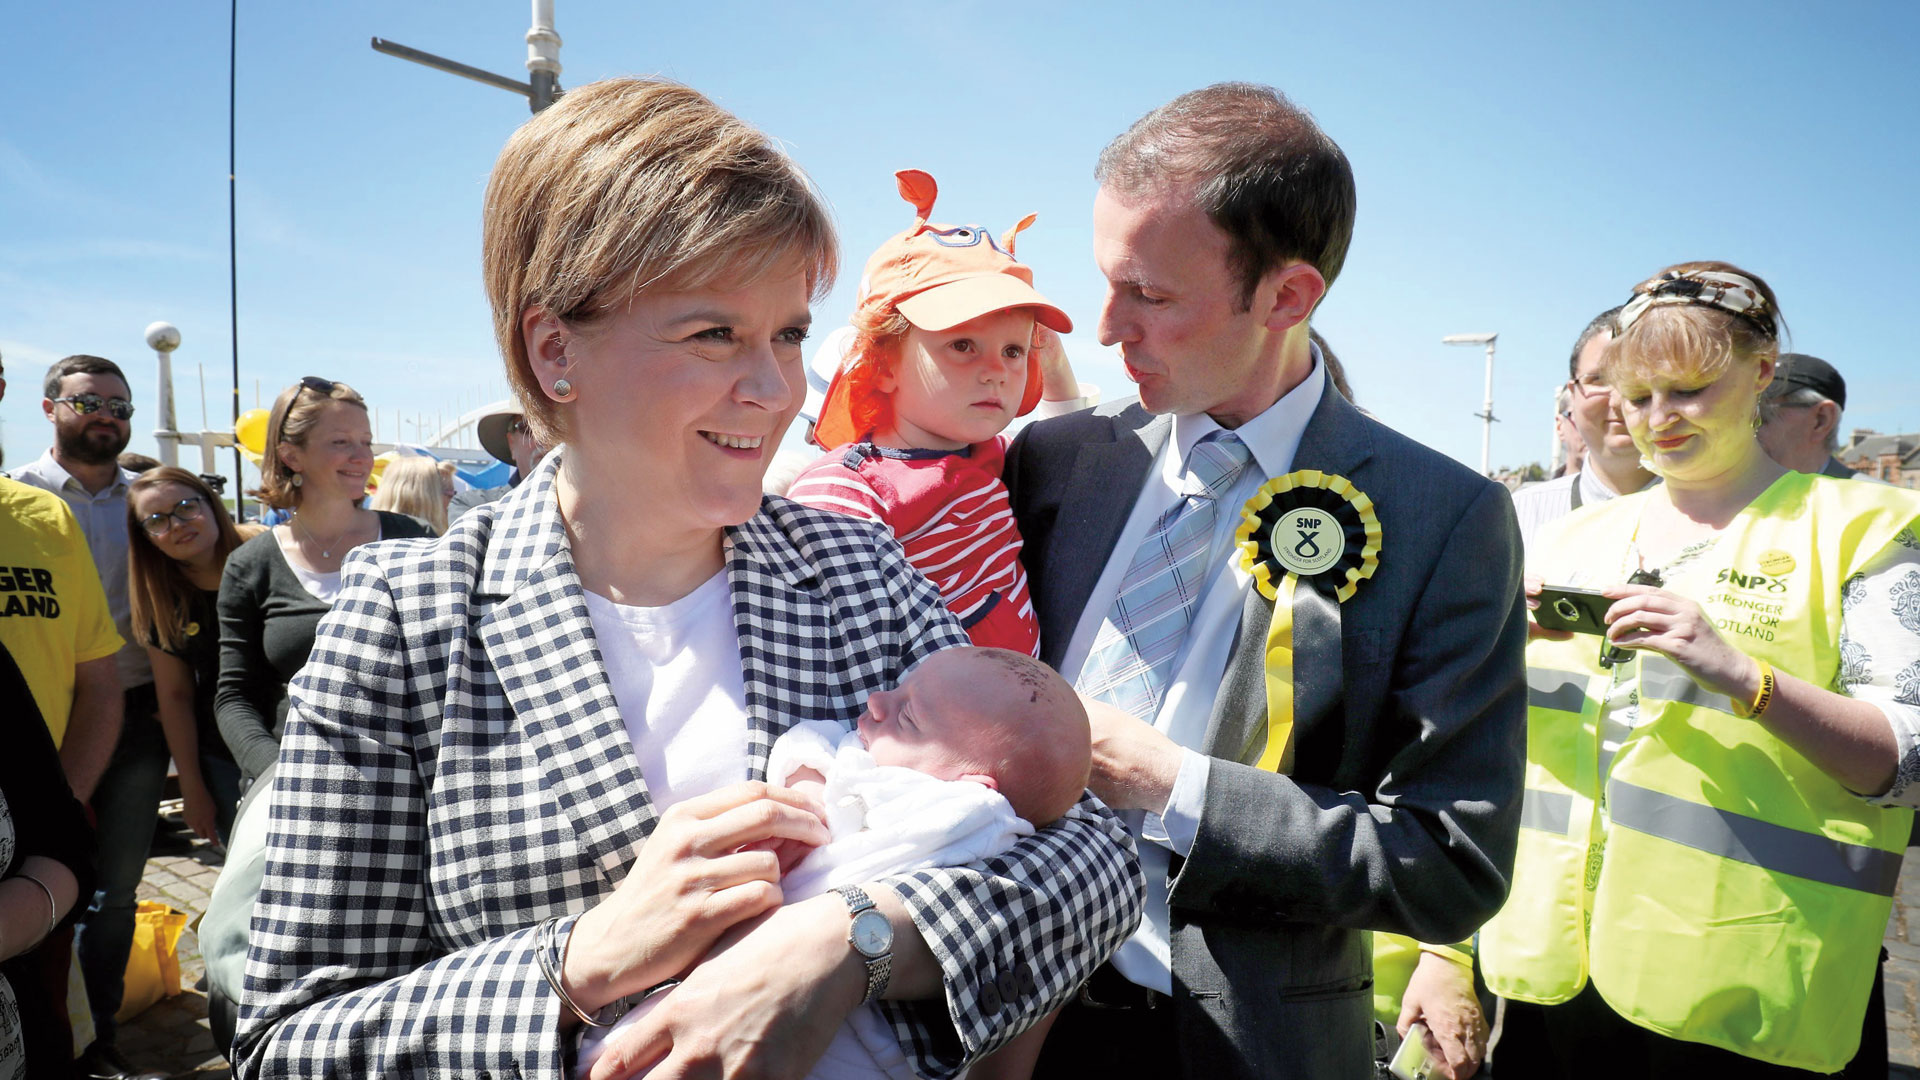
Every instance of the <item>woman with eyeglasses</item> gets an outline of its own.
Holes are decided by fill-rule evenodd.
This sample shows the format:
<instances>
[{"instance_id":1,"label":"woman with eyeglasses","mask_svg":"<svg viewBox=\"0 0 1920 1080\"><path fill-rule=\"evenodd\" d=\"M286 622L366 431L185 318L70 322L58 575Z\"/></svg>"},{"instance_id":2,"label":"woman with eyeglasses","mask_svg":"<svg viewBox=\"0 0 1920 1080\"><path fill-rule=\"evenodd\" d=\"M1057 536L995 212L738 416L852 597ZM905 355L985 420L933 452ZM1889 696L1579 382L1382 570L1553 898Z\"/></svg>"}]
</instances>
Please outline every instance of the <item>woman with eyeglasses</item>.
<instances>
[{"instance_id":1,"label":"woman with eyeglasses","mask_svg":"<svg viewBox=\"0 0 1920 1080\"><path fill-rule=\"evenodd\" d=\"M219 665L217 603L220 582L229 554L261 530L259 526L236 526L220 498L199 476L178 467L161 466L141 475L128 489L130 609L133 632L145 645L154 673L160 722L178 773L186 824L201 837L227 844L240 792L240 771L215 721L214 698Z\"/></svg>"},{"instance_id":2,"label":"woman with eyeglasses","mask_svg":"<svg viewBox=\"0 0 1920 1080\"><path fill-rule=\"evenodd\" d=\"M1529 649L1529 765L1510 899L1479 938L1486 983L1508 1003L1493 1061L1498 1076L1785 1077L1825 1073L1885 1077L1887 1047L1877 974L1881 943L1920 787L1920 492L1785 470L1757 442L1759 399L1774 376L1783 326L1774 292L1759 276L1722 261L1676 264L1637 286L1617 316L1599 371L1645 464L1665 483L1588 507L1545 526L1527 550L1536 633ZM1549 633L1538 624L1583 617L1583 604L1603 613L1604 634Z\"/></svg>"},{"instance_id":3,"label":"woman with eyeglasses","mask_svg":"<svg viewBox=\"0 0 1920 1080\"><path fill-rule=\"evenodd\" d=\"M416 518L362 507L373 459L371 427L364 399L346 384L309 376L280 392L270 413L258 497L268 506L291 511L292 517L242 545L227 560L219 594L220 656L215 708L220 730L249 784L275 762L285 717L287 684L307 660L318 624L339 593L341 565L351 550L377 539L432 536L430 527Z\"/></svg>"}]
</instances>

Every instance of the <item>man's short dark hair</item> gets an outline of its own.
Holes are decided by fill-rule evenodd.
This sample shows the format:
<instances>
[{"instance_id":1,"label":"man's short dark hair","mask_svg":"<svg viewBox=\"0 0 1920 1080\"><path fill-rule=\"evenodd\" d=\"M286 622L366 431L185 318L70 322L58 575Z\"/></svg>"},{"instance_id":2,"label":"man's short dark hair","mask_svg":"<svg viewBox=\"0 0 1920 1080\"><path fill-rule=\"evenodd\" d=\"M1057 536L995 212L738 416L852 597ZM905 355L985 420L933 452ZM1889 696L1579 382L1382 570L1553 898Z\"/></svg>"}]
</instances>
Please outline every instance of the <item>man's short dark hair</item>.
<instances>
[{"instance_id":1,"label":"man's short dark hair","mask_svg":"<svg viewBox=\"0 0 1920 1080\"><path fill-rule=\"evenodd\" d=\"M118 378L130 387L130 383L121 369L113 362L101 357L83 354L78 354L63 358L50 367L45 378L43 396L48 399L60 397L60 383L67 376L77 374L100 375L111 375Z\"/></svg>"},{"instance_id":2,"label":"man's short dark hair","mask_svg":"<svg viewBox=\"0 0 1920 1080\"><path fill-rule=\"evenodd\" d=\"M1616 318L1624 305L1617 305L1593 318L1576 339L1570 355L1569 366L1569 379L1576 379L1580 354L1591 341L1602 333L1612 334L1615 330Z\"/></svg>"},{"instance_id":3,"label":"man's short dark hair","mask_svg":"<svg viewBox=\"0 0 1920 1080\"><path fill-rule=\"evenodd\" d=\"M1228 265L1241 279L1243 307L1264 275L1294 258L1311 263L1330 286L1342 268L1351 239L1356 207L1354 179L1347 157L1307 114L1272 87L1248 83L1221 83L1182 95L1142 117L1103 150L1094 175L1101 185L1127 196L1192 183L1194 203L1230 238Z\"/></svg>"}]
</instances>

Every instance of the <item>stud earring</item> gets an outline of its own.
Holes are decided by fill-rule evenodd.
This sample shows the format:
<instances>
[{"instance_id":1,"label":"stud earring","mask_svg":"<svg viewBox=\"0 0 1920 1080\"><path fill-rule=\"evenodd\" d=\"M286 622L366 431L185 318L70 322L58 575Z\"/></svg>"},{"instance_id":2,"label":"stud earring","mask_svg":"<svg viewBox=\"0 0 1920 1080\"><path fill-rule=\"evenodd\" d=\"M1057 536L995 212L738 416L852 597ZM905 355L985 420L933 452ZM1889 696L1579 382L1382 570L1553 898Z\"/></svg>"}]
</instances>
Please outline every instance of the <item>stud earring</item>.
<instances>
[{"instance_id":1,"label":"stud earring","mask_svg":"<svg viewBox=\"0 0 1920 1080\"><path fill-rule=\"evenodd\" d=\"M293 487L298 488L302 486L304 481L302 474L296 472L292 474L291 483Z\"/></svg>"},{"instance_id":2,"label":"stud earring","mask_svg":"<svg viewBox=\"0 0 1920 1080\"><path fill-rule=\"evenodd\" d=\"M574 389L570 381L564 377L555 381L552 388L552 393L557 400L564 401L569 400L573 395Z\"/></svg>"}]
</instances>

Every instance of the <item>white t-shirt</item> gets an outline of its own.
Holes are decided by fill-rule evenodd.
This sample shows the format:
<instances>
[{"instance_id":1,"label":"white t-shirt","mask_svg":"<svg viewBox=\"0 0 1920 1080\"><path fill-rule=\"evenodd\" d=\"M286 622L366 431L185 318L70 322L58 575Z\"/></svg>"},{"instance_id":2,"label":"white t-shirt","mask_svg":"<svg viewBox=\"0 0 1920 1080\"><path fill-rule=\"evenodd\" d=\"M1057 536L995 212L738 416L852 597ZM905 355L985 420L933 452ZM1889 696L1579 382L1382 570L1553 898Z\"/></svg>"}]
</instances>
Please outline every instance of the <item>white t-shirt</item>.
<instances>
[{"instance_id":1,"label":"white t-shirt","mask_svg":"<svg viewBox=\"0 0 1920 1080\"><path fill-rule=\"evenodd\" d=\"M655 810L662 814L675 803L748 779L748 718L744 701L744 682L726 575L723 570L681 599L660 607L623 606L589 591L585 595L591 626Z\"/></svg>"}]
</instances>

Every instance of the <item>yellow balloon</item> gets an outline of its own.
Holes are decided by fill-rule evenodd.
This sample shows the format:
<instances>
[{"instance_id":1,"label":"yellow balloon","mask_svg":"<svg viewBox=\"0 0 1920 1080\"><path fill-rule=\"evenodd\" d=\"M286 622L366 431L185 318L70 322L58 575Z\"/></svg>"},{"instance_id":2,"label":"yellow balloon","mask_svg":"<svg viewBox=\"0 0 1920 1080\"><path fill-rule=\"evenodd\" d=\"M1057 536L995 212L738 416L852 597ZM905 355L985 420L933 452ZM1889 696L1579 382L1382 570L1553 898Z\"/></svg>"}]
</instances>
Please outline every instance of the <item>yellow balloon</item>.
<instances>
[{"instance_id":1,"label":"yellow balloon","mask_svg":"<svg viewBox=\"0 0 1920 1080\"><path fill-rule=\"evenodd\" d=\"M372 493L377 489L389 464L399 456L395 451L387 451L375 457L368 477L367 492Z\"/></svg>"},{"instance_id":2,"label":"yellow balloon","mask_svg":"<svg viewBox=\"0 0 1920 1080\"><path fill-rule=\"evenodd\" d=\"M237 441L256 459L264 454L265 440L269 417L268 410L259 408L244 411L236 421L234 431Z\"/></svg>"}]
</instances>

